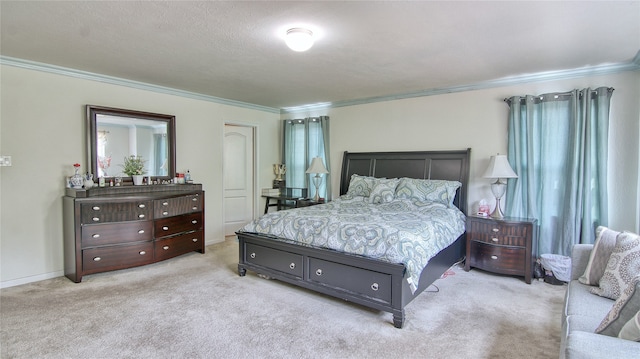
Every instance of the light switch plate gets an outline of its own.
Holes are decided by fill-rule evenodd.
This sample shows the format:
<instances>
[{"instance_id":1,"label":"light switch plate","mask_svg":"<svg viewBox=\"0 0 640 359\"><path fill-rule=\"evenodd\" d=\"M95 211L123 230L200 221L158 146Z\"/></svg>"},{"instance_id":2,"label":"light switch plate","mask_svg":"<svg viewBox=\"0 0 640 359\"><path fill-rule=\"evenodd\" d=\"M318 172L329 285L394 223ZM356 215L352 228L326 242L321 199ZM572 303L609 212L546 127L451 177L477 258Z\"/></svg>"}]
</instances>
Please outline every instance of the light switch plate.
<instances>
[{"instance_id":1,"label":"light switch plate","mask_svg":"<svg viewBox=\"0 0 640 359\"><path fill-rule=\"evenodd\" d=\"M12 161L11 156L0 156L0 166L10 166L12 165Z\"/></svg>"}]
</instances>

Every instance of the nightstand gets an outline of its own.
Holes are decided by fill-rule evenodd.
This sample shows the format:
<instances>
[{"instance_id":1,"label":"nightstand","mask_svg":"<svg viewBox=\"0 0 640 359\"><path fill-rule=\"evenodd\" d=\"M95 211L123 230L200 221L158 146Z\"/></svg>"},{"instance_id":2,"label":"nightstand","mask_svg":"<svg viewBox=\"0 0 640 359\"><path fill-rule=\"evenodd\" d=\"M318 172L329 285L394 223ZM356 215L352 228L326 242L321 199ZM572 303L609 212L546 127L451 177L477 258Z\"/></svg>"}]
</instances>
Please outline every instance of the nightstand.
<instances>
[{"instance_id":1,"label":"nightstand","mask_svg":"<svg viewBox=\"0 0 640 359\"><path fill-rule=\"evenodd\" d=\"M520 276L524 276L527 284L531 284L532 274L536 259L538 236L537 219L506 217L502 219L496 219L484 217L468 216L466 224L466 253L465 270L469 271L473 267L496 273Z\"/></svg>"},{"instance_id":2,"label":"nightstand","mask_svg":"<svg viewBox=\"0 0 640 359\"><path fill-rule=\"evenodd\" d=\"M324 203L324 199L317 202L312 199L309 199L291 196L279 196L263 195L266 199L264 214L268 213L269 207L277 207L277 211L285 209L295 208L311 206ZM271 199L277 202L275 203L271 203Z\"/></svg>"}]
</instances>

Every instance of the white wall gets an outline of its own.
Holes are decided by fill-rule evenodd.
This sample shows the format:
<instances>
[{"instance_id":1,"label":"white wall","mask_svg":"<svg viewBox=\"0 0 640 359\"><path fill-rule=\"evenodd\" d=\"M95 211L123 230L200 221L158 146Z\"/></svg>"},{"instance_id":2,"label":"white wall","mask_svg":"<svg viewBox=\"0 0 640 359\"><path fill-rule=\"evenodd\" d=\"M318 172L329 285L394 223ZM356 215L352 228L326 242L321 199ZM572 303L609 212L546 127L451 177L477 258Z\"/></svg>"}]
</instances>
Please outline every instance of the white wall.
<instances>
[{"instance_id":1,"label":"white wall","mask_svg":"<svg viewBox=\"0 0 640 359\"><path fill-rule=\"evenodd\" d=\"M479 200L486 197L493 206L494 200L489 187L490 180L481 178L491 155L498 153L506 154L507 146L508 107L502 99L515 95L536 94L567 91L578 88L607 86L616 88L612 98L610 133L609 189L610 227L622 230L638 230L638 172L638 160L640 145L638 140L640 111L640 71L610 75L523 84L512 86L351 106L282 115L284 119L320 115L329 115L331 119L331 158L333 195L337 196L339 189L339 175L343 151L357 152L364 151L443 150L472 148L469 196L470 210L475 210Z\"/></svg>"},{"instance_id":2,"label":"white wall","mask_svg":"<svg viewBox=\"0 0 640 359\"><path fill-rule=\"evenodd\" d=\"M206 193L206 242L211 243L223 240L222 205L222 146L224 122L257 125L258 188L270 187L273 176L271 164L279 162L280 126L277 114L164 94L3 65L0 69L0 155L12 155L13 167L0 167L0 281L2 287L63 275L62 232L63 177L73 174L73 162L86 164L85 125L85 105L89 104L176 115L177 122L177 170L190 169L194 180L203 184ZM638 137L640 129L640 71L610 75L525 84L521 85L336 108L313 113L285 114L282 119L326 114L331 116L331 152L332 172L339 174L343 151L381 151L457 149L472 147L470 203L474 204L481 198L492 199L487 180L480 177L492 153L506 153L508 108L502 100L508 96L564 91L576 88L610 86L616 88L612 100L610 142L610 226L617 229L640 230L639 180L640 148ZM333 176L334 196L339 190L339 176Z\"/></svg>"},{"instance_id":3,"label":"white wall","mask_svg":"<svg viewBox=\"0 0 640 359\"><path fill-rule=\"evenodd\" d=\"M208 244L223 240L222 175L223 130L225 121L257 126L258 188L270 187L272 178L271 163L279 163L279 149L280 123L278 114L269 112L192 99L3 65L1 70L0 155L12 155L12 167L0 167L0 278L2 287L63 275L62 200L64 193L64 177L73 174L73 162L82 163L82 171L86 171L85 116L85 105L89 104L176 115L177 169L181 171L189 169L193 179L202 184L206 194L206 240Z\"/></svg>"}]
</instances>

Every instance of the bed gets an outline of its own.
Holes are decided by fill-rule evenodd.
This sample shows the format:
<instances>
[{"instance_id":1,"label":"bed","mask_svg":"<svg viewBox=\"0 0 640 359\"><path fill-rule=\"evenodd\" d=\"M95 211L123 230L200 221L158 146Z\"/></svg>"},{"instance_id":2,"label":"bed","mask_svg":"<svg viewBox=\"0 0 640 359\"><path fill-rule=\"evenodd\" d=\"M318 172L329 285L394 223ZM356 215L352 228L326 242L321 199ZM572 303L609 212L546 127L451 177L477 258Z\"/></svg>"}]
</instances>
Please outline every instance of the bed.
<instances>
[{"instance_id":1,"label":"bed","mask_svg":"<svg viewBox=\"0 0 640 359\"><path fill-rule=\"evenodd\" d=\"M245 276L248 269L262 276L279 280L375 309L392 313L394 327L402 328L405 322L405 306L432 284L449 268L464 257L465 242L464 229L464 216L467 206L470 149L451 151L374 152L344 152L340 182L340 197L329 203L301 209L288 210L283 213L265 215L236 232L239 243L239 276ZM444 213L443 207L455 207L463 222L462 233L457 229L457 234L433 254L429 254L427 260L399 261L357 250L346 251L317 245L314 241L319 240L326 231L319 231L314 234L315 240L297 242L284 236L260 232L267 222L272 221L274 227L280 226L279 221L297 211L312 215L336 209L343 211L362 206L363 199L353 192L355 180L372 179L381 181L385 179L397 179L411 183L412 179L451 183L459 182L458 187L450 191L447 205L417 203L420 207L428 207ZM416 204L415 200L404 200L401 206L412 206ZM374 201L372 197L363 201ZM384 205L390 206L394 203L389 202ZM423 224L432 221L419 221ZM304 238L313 236L299 235Z\"/></svg>"}]
</instances>

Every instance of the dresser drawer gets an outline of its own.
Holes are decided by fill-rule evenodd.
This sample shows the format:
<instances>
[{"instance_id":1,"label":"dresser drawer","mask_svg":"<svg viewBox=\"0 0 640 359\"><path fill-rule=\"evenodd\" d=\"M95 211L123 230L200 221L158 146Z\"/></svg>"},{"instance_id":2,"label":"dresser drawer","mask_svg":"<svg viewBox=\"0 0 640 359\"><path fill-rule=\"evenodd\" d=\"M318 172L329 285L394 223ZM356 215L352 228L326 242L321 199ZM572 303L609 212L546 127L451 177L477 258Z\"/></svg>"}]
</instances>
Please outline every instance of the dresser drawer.
<instances>
[{"instance_id":1,"label":"dresser drawer","mask_svg":"<svg viewBox=\"0 0 640 359\"><path fill-rule=\"evenodd\" d=\"M175 216L154 221L154 232L156 238L171 236L179 233L199 230L203 228L203 217L202 213L194 213L192 214Z\"/></svg>"},{"instance_id":2,"label":"dresser drawer","mask_svg":"<svg viewBox=\"0 0 640 359\"><path fill-rule=\"evenodd\" d=\"M525 256L526 252L525 248L519 247L496 245L486 243L473 240L470 243L470 256L466 259L470 261L470 266L479 268L494 272L505 274L520 275L525 275Z\"/></svg>"},{"instance_id":3,"label":"dresser drawer","mask_svg":"<svg viewBox=\"0 0 640 359\"><path fill-rule=\"evenodd\" d=\"M172 198L157 200L154 201L154 216L156 219L202 211L203 204L203 197L199 194L192 194L184 196Z\"/></svg>"},{"instance_id":4,"label":"dresser drawer","mask_svg":"<svg viewBox=\"0 0 640 359\"><path fill-rule=\"evenodd\" d=\"M307 280L325 285L329 287L347 292L355 292L361 295L387 303L391 304L391 275L367 270L311 257L309 259L309 271Z\"/></svg>"},{"instance_id":5,"label":"dresser drawer","mask_svg":"<svg viewBox=\"0 0 640 359\"><path fill-rule=\"evenodd\" d=\"M85 203L81 205L81 223L83 224L127 221L144 220L151 219L152 209L152 201L131 201L129 202L113 202L91 203Z\"/></svg>"},{"instance_id":6,"label":"dresser drawer","mask_svg":"<svg viewBox=\"0 0 640 359\"><path fill-rule=\"evenodd\" d=\"M470 239L493 244L525 247L528 239L530 227L522 224L506 223L501 223L488 220L471 220L469 225L468 232Z\"/></svg>"},{"instance_id":7,"label":"dresser drawer","mask_svg":"<svg viewBox=\"0 0 640 359\"><path fill-rule=\"evenodd\" d=\"M199 231L187 233L171 237L168 237L160 240L156 240L154 244L154 253L156 261L166 259L194 251L204 251L204 235L202 230Z\"/></svg>"},{"instance_id":8,"label":"dresser drawer","mask_svg":"<svg viewBox=\"0 0 640 359\"><path fill-rule=\"evenodd\" d=\"M82 226L81 232L82 240L82 248L139 241L149 241L153 239L152 233L153 225L152 221L148 220L146 221L136 221L121 223L114 223L92 224Z\"/></svg>"},{"instance_id":9,"label":"dresser drawer","mask_svg":"<svg viewBox=\"0 0 640 359\"><path fill-rule=\"evenodd\" d=\"M302 278L303 274L303 256L301 255L252 244L247 243L245 249L246 257L244 261L278 271Z\"/></svg>"},{"instance_id":10,"label":"dresser drawer","mask_svg":"<svg viewBox=\"0 0 640 359\"><path fill-rule=\"evenodd\" d=\"M83 270L85 274L95 273L110 270L122 269L147 264L153 262L153 245L151 241L142 243L129 245L122 245L93 248L82 250Z\"/></svg>"}]
</instances>

